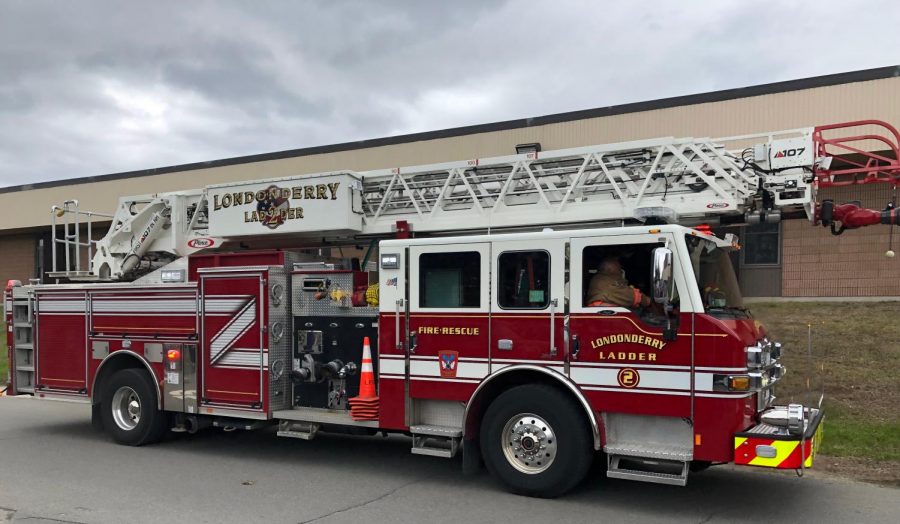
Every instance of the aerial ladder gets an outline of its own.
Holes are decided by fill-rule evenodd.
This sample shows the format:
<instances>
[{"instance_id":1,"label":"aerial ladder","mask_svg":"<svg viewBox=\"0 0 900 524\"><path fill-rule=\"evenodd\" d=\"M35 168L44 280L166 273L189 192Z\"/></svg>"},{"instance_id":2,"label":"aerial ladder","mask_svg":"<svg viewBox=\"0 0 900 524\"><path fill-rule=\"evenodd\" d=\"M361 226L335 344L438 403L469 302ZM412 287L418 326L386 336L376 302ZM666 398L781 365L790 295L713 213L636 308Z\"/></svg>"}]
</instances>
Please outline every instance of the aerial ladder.
<instances>
[{"instance_id":1,"label":"aerial ladder","mask_svg":"<svg viewBox=\"0 0 900 524\"><path fill-rule=\"evenodd\" d=\"M834 234L868 225L897 223L895 201L882 210L865 209L857 202L838 204L817 198L821 188L874 183L900 184L900 133L890 124L873 119L776 132L718 138L659 138L418 166L362 171L342 171L276 179L219 184L200 189L121 198L113 215L81 211L76 200L52 208L53 278L75 281L132 281L174 263L195 252L266 235L288 239L292 245L305 238L310 242L355 242L406 234L431 235L644 223L708 224L713 225L776 223L784 216L804 216L813 224L829 227ZM306 219L290 210L292 197L348 198L348 216L340 216L341 226ZM257 218L265 215L268 227L249 227L216 216L225 204L243 200L243 195L256 206ZM106 236L98 240L80 238L79 225L99 219L112 221ZM343 180L340 191L326 183L313 186L301 184L327 180ZM65 267L56 267L58 246L66 250ZM291 224L278 228L289 216Z\"/></svg>"}]
</instances>

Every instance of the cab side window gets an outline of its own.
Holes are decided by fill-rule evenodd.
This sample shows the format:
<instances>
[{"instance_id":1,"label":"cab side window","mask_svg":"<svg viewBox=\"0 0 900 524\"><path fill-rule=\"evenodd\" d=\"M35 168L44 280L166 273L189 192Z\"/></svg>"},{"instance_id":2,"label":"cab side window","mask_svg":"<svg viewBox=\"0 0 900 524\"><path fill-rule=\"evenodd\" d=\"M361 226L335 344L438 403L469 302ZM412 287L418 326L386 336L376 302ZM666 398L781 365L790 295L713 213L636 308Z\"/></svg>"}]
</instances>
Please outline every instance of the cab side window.
<instances>
[{"instance_id":1,"label":"cab side window","mask_svg":"<svg viewBox=\"0 0 900 524\"><path fill-rule=\"evenodd\" d=\"M480 300L481 291L481 277L480 254L476 252L453 252L449 253L424 253L419 256L419 307L438 308L481 308Z\"/></svg>"},{"instance_id":2,"label":"cab side window","mask_svg":"<svg viewBox=\"0 0 900 524\"><path fill-rule=\"evenodd\" d=\"M653 249L664 246L660 243L630 244L589 246L584 248L582 255L583 307L606 306L635 307L635 301L639 301L641 296L651 296L651 265ZM674 306L678 307L677 291ZM605 271L615 267L616 271Z\"/></svg>"},{"instance_id":3,"label":"cab side window","mask_svg":"<svg viewBox=\"0 0 900 524\"><path fill-rule=\"evenodd\" d=\"M550 255L545 251L515 251L501 253L498 258L498 305L504 309L544 309L549 305Z\"/></svg>"}]
</instances>

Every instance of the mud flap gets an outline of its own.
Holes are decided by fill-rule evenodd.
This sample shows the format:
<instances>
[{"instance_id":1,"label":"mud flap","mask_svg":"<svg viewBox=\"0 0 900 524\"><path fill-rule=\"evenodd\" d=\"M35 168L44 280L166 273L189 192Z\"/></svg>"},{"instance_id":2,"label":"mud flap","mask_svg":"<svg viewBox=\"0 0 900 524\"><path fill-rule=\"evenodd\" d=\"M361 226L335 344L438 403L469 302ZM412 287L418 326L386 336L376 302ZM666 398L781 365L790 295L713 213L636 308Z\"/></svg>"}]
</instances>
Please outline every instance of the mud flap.
<instances>
[{"instance_id":1,"label":"mud flap","mask_svg":"<svg viewBox=\"0 0 900 524\"><path fill-rule=\"evenodd\" d=\"M101 403L93 403L91 409L91 424L93 429L98 432L102 432L104 428L101 415Z\"/></svg>"},{"instance_id":2,"label":"mud flap","mask_svg":"<svg viewBox=\"0 0 900 524\"><path fill-rule=\"evenodd\" d=\"M469 476L477 474L482 468L482 462L479 441L476 439L467 439L463 441L462 452L463 450L462 467L463 474Z\"/></svg>"}]
</instances>

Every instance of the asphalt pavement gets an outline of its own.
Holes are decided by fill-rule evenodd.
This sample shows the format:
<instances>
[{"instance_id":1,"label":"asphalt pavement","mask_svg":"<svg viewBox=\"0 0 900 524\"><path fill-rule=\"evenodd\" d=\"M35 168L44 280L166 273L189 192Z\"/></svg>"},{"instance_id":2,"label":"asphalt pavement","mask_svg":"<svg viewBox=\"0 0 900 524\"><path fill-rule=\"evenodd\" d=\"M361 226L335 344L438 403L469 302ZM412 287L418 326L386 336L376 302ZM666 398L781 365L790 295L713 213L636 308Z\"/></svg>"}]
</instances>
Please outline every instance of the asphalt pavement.
<instances>
[{"instance_id":1,"label":"asphalt pavement","mask_svg":"<svg viewBox=\"0 0 900 524\"><path fill-rule=\"evenodd\" d=\"M366 437L320 434L314 441L277 438L272 430L224 432L214 428L195 435L174 436L157 445L135 448L116 445L106 435L92 431L87 405L4 397L0 399L0 521L20 522L135 523L249 522L270 523L460 523L677 522L899 522L900 490L813 474L801 479L791 473L722 466L692 476L685 488L606 479L599 465L587 482L565 497L553 500L532 499L507 493L486 473L464 477L458 461L409 454L409 440L402 437Z\"/></svg>"}]
</instances>

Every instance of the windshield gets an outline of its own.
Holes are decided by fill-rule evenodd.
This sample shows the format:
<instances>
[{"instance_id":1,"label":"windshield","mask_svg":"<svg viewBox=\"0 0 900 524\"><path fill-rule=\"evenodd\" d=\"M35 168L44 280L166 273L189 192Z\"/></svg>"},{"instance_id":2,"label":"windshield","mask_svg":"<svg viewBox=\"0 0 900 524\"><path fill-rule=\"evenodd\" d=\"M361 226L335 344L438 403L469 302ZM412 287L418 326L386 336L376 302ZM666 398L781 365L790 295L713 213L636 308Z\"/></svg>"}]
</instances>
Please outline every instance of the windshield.
<instances>
[{"instance_id":1,"label":"windshield","mask_svg":"<svg viewBox=\"0 0 900 524\"><path fill-rule=\"evenodd\" d=\"M707 312L715 316L744 317L748 316L729 254L726 250L718 247L710 240L687 234L686 239L693 271L703 302L704 307Z\"/></svg>"}]
</instances>

